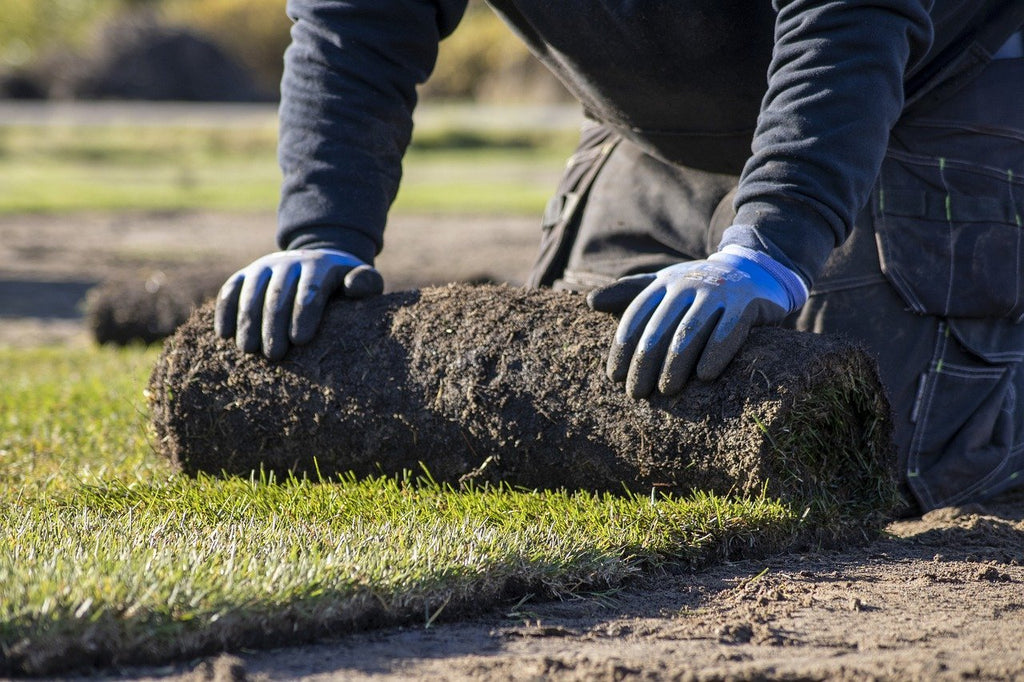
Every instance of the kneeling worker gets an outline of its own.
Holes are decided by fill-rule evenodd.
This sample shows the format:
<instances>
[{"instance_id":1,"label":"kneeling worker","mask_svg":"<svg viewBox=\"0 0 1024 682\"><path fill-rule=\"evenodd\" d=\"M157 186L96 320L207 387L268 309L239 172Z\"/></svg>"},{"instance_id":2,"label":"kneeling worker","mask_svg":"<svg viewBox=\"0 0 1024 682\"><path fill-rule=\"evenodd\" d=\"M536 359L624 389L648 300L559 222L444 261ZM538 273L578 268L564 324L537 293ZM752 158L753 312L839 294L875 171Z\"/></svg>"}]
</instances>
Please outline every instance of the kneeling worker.
<instances>
[{"instance_id":1,"label":"kneeling worker","mask_svg":"<svg viewBox=\"0 0 1024 682\"><path fill-rule=\"evenodd\" d=\"M588 117L577 149L543 218L541 252L529 283L588 292L592 307L622 315L607 360L607 374L635 398L679 392L688 380L713 380L730 361L754 325L778 324L859 338L876 354L894 412L900 472L921 510L983 499L1024 483L1024 225L1024 48L1019 30L1024 20L1024 0L877 0L868 3L813 0L681 0L677 2L490 0L492 6L580 101ZM287 10L295 22L282 85L279 156L284 173L277 252L261 258L229 278L218 299L217 333L273 360L313 338L329 296L361 297L381 293L384 283L373 267L411 133L417 87L434 67L439 41L457 28L467 0L289 0Z\"/></svg>"}]
</instances>

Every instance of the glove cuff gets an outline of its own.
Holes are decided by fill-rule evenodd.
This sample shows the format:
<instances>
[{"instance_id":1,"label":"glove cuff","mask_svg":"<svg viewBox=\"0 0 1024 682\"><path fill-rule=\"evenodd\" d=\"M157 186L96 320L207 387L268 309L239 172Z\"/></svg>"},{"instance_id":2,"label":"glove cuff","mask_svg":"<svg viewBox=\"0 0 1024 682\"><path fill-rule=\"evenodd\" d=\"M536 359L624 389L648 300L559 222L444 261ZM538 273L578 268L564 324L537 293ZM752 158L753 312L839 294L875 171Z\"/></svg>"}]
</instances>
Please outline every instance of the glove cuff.
<instances>
[{"instance_id":1,"label":"glove cuff","mask_svg":"<svg viewBox=\"0 0 1024 682\"><path fill-rule=\"evenodd\" d=\"M312 249L327 249L344 252L358 258L361 262L373 266L377 250L376 243L360 231L338 226L319 226L307 229L283 246L283 250Z\"/></svg>"},{"instance_id":2,"label":"glove cuff","mask_svg":"<svg viewBox=\"0 0 1024 682\"><path fill-rule=\"evenodd\" d=\"M728 244L708 259L713 260L715 255L724 254L742 258L752 262L759 266L772 276L785 291L789 301L789 311L792 312L800 308L807 300L809 293L807 285L801 277L766 253L735 244Z\"/></svg>"}]
</instances>

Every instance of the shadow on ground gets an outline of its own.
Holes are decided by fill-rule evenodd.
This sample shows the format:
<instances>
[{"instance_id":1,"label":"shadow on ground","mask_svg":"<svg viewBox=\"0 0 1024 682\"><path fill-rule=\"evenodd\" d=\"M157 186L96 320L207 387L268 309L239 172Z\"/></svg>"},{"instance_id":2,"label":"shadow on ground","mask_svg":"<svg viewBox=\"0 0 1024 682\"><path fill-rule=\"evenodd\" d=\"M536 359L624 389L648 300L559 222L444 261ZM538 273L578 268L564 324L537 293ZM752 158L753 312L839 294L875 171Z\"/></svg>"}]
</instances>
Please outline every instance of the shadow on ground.
<instances>
[{"instance_id":1,"label":"shadow on ground","mask_svg":"<svg viewBox=\"0 0 1024 682\"><path fill-rule=\"evenodd\" d=\"M97 284L96 280L80 281L8 280L0 280L0 318L82 319L83 315L82 305L87 291Z\"/></svg>"}]
</instances>

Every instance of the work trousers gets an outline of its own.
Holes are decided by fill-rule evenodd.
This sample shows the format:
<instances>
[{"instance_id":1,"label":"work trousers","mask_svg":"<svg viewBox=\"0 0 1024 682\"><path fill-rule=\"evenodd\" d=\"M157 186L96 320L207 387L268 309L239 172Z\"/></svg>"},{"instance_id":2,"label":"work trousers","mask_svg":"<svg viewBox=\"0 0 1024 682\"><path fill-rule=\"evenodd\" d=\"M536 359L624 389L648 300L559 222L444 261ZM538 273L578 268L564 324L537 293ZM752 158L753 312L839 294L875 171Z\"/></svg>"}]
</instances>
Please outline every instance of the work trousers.
<instances>
[{"instance_id":1,"label":"work trousers","mask_svg":"<svg viewBox=\"0 0 1024 682\"><path fill-rule=\"evenodd\" d=\"M892 409L899 468L905 488L922 511L985 499L1024 482L1024 202L1024 58L994 61L978 77L947 100L901 119L894 130L878 180L848 239L834 251L813 286L807 303L784 323L796 330L840 334L859 340L875 355ZM581 141L543 218L541 250L529 283L585 291L625 275L653 271L680 261L705 258L715 249L734 215L731 198L739 178L663 163L596 121L586 122Z\"/></svg>"}]
</instances>

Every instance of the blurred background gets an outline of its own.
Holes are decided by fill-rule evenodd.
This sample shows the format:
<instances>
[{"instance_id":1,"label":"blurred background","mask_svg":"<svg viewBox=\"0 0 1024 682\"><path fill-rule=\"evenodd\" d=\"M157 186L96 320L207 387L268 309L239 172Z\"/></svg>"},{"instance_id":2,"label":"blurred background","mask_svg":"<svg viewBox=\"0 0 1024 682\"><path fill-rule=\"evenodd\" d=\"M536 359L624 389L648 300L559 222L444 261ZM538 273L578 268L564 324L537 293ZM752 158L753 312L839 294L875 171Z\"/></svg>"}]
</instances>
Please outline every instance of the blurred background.
<instances>
[{"instance_id":1,"label":"blurred background","mask_svg":"<svg viewBox=\"0 0 1024 682\"><path fill-rule=\"evenodd\" d=\"M97 98L213 101L269 101L276 97L282 66L281 56L288 43L289 25L284 0L7 0L0 21L0 95L17 99L93 99ZM480 0L472 0L459 31L446 41L434 76L422 92L429 97L498 101L539 102L566 101L566 94Z\"/></svg>"},{"instance_id":2,"label":"blurred background","mask_svg":"<svg viewBox=\"0 0 1024 682\"><path fill-rule=\"evenodd\" d=\"M272 249L280 175L276 161L278 85L290 26L283 0L5 0L0 19L0 346L150 342L160 339L228 274ZM467 279L521 283L537 248L539 217L574 143L581 112L564 90L480 0L473 0L456 34L444 41L435 73L422 88L413 142L406 159L403 184L388 226L387 246L378 263L391 290ZM124 322L135 331L109 331Z\"/></svg>"}]
</instances>

